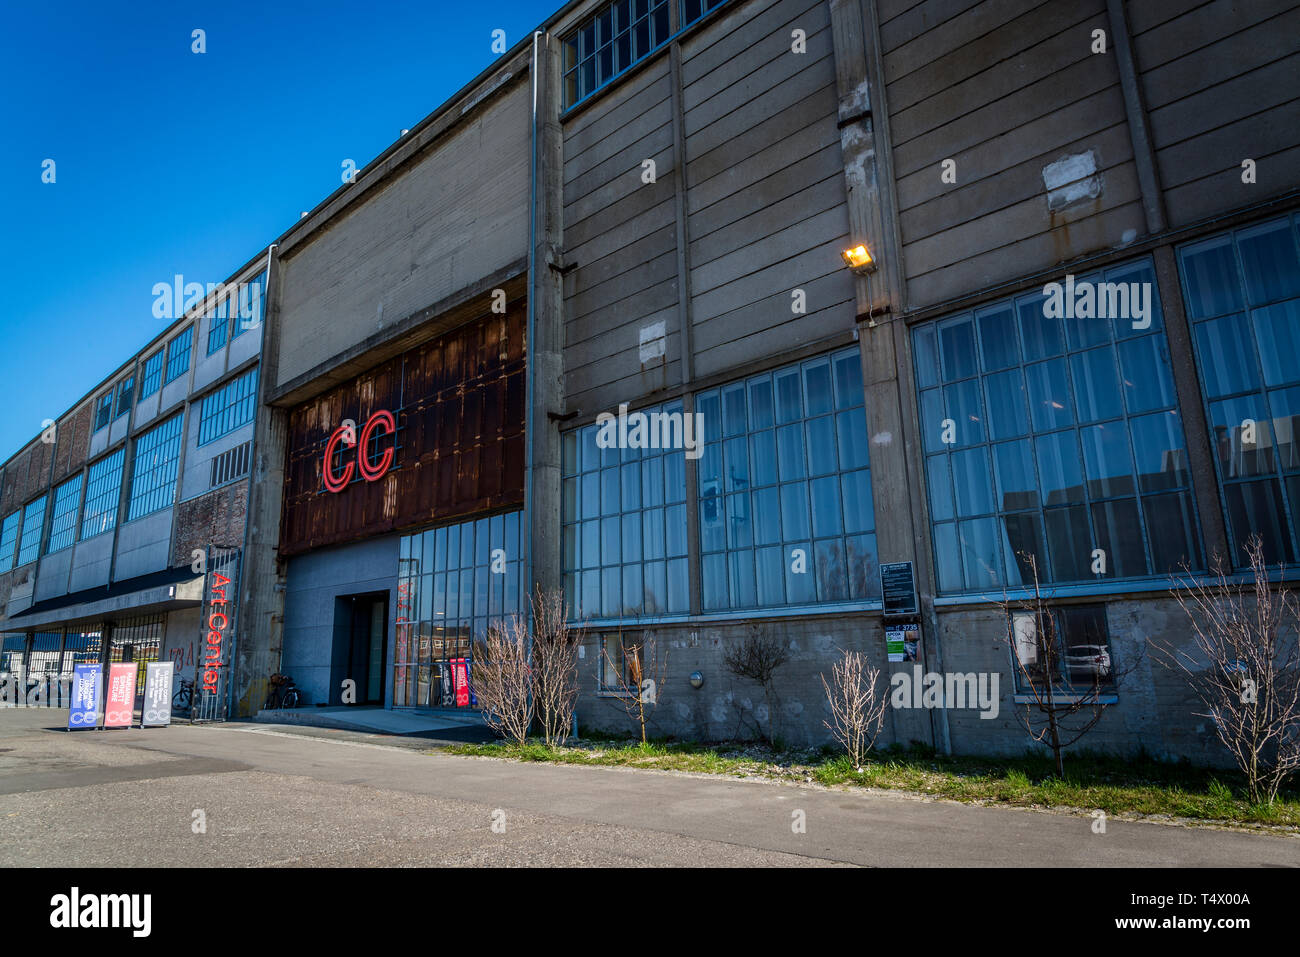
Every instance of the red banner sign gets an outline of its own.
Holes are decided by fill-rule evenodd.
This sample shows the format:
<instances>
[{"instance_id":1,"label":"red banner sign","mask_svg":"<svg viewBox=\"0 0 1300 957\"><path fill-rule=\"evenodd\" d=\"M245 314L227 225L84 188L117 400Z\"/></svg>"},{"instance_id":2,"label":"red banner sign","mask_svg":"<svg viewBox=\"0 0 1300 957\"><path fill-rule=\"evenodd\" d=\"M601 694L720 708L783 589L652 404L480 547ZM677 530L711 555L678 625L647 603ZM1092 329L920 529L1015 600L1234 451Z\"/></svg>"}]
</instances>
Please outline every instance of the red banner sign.
<instances>
[{"instance_id":1,"label":"red banner sign","mask_svg":"<svg viewBox=\"0 0 1300 957\"><path fill-rule=\"evenodd\" d=\"M133 721L137 671L138 665L133 662L110 663L108 686L105 703L104 728L129 727Z\"/></svg>"},{"instance_id":2,"label":"red banner sign","mask_svg":"<svg viewBox=\"0 0 1300 957\"><path fill-rule=\"evenodd\" d=\"M395 434L396 426L394 414L386 410L379 410L372 414L361 430L359 440L350 424L341 425L331 436L325 448L322 465L322 476L325 489L334 493L342 491L352 480L355 468L367 482L376 481L388 471L392 464L396 449L391 445L383 452L377 464L371 464L367 451L371 440L378 434ZM361 449L355 456L355 463L349 460L340 472L336 472L333 466L333 457L340 444Z\"/></svg>"}]
</instances>

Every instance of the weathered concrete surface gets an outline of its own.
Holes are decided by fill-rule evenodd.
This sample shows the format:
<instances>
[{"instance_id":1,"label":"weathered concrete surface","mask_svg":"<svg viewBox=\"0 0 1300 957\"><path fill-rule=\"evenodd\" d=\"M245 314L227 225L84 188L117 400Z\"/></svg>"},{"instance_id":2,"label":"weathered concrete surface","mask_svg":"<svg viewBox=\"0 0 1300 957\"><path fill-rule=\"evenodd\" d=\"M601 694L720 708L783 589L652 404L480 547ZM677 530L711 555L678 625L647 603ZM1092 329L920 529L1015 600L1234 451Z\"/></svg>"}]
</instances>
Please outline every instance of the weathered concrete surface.
<instances>
[{"instance_id":1,"label":"weathered concrete surface","mask_svg":"<svg viewBox=\"0 0 1300 957\"><path fill-rule=\"evenodd\" d=\"M66 733L51 729L50 712L17 709L0 714L0 865L506 865L815 865L1285 866L1300 866L1300 839L1224 831L1110 821L1106 834L1092 834L1090 819L732 779L611 769L536 765L420 753L407 738L391 746L342 732L302 734L242 725L183 727L144 731ZM196 808L205 811L206 834L191 830ZM807 832L794 834L791 817L802 810ZM497 811L504 813L505 833L491 829Z\"/></svg>"}]
</instances>

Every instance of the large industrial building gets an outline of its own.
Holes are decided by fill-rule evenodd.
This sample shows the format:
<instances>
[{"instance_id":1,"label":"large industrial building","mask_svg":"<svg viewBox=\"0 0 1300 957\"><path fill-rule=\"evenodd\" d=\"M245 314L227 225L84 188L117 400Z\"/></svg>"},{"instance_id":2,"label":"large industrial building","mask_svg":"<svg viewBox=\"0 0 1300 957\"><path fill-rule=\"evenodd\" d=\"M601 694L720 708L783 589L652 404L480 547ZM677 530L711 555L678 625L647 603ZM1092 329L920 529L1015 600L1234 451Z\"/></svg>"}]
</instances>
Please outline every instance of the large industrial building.
<instances>
[{"instance_id":1,"label":"large industrial building","mask_svg":"<svg viewBox=\"0 0 1300 957\"><path fill-rule=\"evenodd\" d=\"M998 674L1001 708L891 708L883 739L964 752L1021 752L1029 742L1014 713L1026 700L1000 600L1025 596L1036 573L1054 608L1065 685L1105 660L1105 714L1089 746L1216 760L1212 737L1182 680L1143 654L1149 640L1185 642L1189 629L1169 590L1182 565L1203 574L1220 555L1240 572L1247 538L1259 534L1271 561L1295 563L1300 542L1300 106L1300 4L997 0L580 0L566 5L275 241L257 271L269 271L261 348L222 366L230 381L257 362L260 410L238 441L253 440L236 637L229 695L238 714L257 712L272 672L292 673L311 706L357 702L401 709L472 708L473 641L535 586L562 590L584 637L579 722L590 728L627 728L619 699L630 648L652 642L668 656L653 731L703 740L772 729L793 744L828 741L823 675L841 649L863 650L885 671ZM5 466L5 515L112 446L84 434L70 454L29 449ZM4 630L42 632L74 615L37 609L81 588L79 543L63 592L12 584ZM789 654L770 694L725 667L726 650L752 634L778 636ZM127 578L161 571L130 557L160 539L121 522L110 550ZM907 626L907 661L891 661L885 627ZM665 442L631 439L637 412ZM204 486L181 484L167 522ZM221 384L212 376L187 387L182 404ZM612 445L601 430L609 415L624 425ZM185 551L173 530L166 569Z\"/></svg>"}]
</instances>

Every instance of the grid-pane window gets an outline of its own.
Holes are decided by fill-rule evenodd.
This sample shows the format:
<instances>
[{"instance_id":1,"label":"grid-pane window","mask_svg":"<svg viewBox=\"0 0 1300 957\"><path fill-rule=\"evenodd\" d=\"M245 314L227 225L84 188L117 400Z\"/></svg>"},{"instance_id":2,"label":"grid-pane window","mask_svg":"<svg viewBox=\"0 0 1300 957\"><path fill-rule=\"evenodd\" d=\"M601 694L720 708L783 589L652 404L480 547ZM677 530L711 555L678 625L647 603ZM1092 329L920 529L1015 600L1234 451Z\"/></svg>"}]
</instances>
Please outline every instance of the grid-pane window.
<instances>
[{"instance_id":1,"label":"grid-pane window","mask_svg":"<svg viewBox=\"0 0 1300 957\"><path fill-rule=\"evenodd\" d=\"M113 529L116 523L122 480L124 450L120 450L93 464L88 471L87 484L80 536L83 540Z\"/></svg>"},{"instance_id":2,"label":"grid-pane window","mask_svg":"<svg viewBox=\"0 0 1300 957\"><path fill-rule=\"evenodd\" d=\"M1034 565L1040 581L1060 583L1163 576L1187 563L1193 570L1204 567L1182 423L1178 408L1152 264L1144 259L988 306L912 329L921 433L940 592L958 593L1032 584Z\"/></svg>"},{"instance_id":3,"label":"grid-pane window","mask_svg":"<svg viewBox=\"0 0 1300 957\"><path fill-rule=\"evenodd\" d=\"M157 391L161 385L162 374L164 359L164 351L160 349L148 358L144 365L140 389L139 399L143 400Z\"/></svg>"},{"instance_id":4,"label":"grid-pane window","mask_svg":"<svg viewBox=\"0 0 1300 957\"><path fill-rule=\"evenodd\" d=\"M232 310L232 304L229 298L223 295L218 298L215 308L209 316L209 327L207 343L207 355L212 355L226 345L229 322L229 314Z\"/></svg>"},{"instance_id":5,"label":"grid-pane window","mask_svg":"<svg viewBox=\"0 0 1300 957\"><path fill-rule=\"evenodd\" d=\"M687 26L699 19L706 13L722 5L727 0L682 0L681 15L681 23L683 27Z\"/></svg>"},{"instance_id":6,"label":"grid-pane window","mask_svg":"<svg viewBox=\"0 0 1300 957\"><path fill-rule=\"evenodd\" d=\"M257 369L254 368L203 399L200 418L198 444L203 445L231 432L253 420L256 407Z\"/></svg>"},{"instance_id":7,"label":"grid-pane window","mask_svg":"<svg viewBox=\"0 0 1300 957\"><path fill-rule=\"evenodd\" d=\"M79 475L57 487L54 494L47 554L71 546L75 540L77 521L77 514L82 487L83 477Z\"/></svg>"},{"instance_id":8,"label":"grid-pane window","mask_svg":"<svg viewBox=\"0 0 1300 957\"><path fill-rule=\"evenodd\" d=\"M182 437L183 415L177 415L141 436L136 441L127 521L132 520L170 506L173 501Z\"/></svg>"},{"instance_id":9,"label":"grid-pane window","mask_svg":"<svg viewBox=\"0 0 1300 957\"><path fill-rule=\"evenodd\" d=\"M401 538L395 628L393 702L396 707L446 707L471 706L473 643L521 608L522 543L521 512L515 511L424 531Z\"/></svg>"},{"instance_id":10,"label":"grid-pane window","mask_svg":"<svg viewBox=\"0 0 1300 957\"><path fill-rule=\"evenodd\" d=\"M39 556L46 506L46 496L41 497L24 507L20 542L16 565L21 566L35 560Z\"/></svg>"},{"instance_id":11,"label":"grid-pane window","mask_svg":"<svg viewBox=\"0 0 1300 957\"><path fill-rule=\"evenodd\" d=\"M264 273L249 283L240 284L238 295L238 312L234 319L231 340L260 325L263 315L266 274Z\"/></svg>"},{"instance_id":12,"label":"grid-pane window","mask_svg":"<svg viewBox=\"0 0 1300 957\"><path fill-rule=\"evenodd\" d=\"M1105 605L1076 605L1032 611L1015 611L1011 617L1013 660L1016 691L1023 694L1044 694L1049 686L1056 691L1086 695L1113 691L1115 686L1115 670L1109 639Z\"/></svg>"},{"instance_id":13,"label":"grid-pane window","mask_svg":"<svg viewBox=\"0 0 1300 957\"><path fill-rule=\"evenodd\" d=\"M642 428L639 439L630 430L627 442L601 440L601 429L594 425L569 432L563 438L562 533L562 563L567 604L573 617L611 618L684 614L690 611L684 445L686 421L681 401L635 412L626 419L631 429Z\"/></svg>"},{"instance_id":14,"label":"grid-pane window","mask_svg":"<svg viewBox=\"0 0 1300 957\"><path fill-rule=\"evenodd\" d=\"M1249 564L1243 548L1252 536L1260 536L1267 562L1294 562L1300 553L1300 280L1300 255L1297 244L1299 218L1293 216L1248 227L1185 246L1178 254L1210 433L1235 566L1240 568Z\"/></svg>"},{"instance_id":15,"label":"grid-pane window","mask_svg":"<svg viewBox=\"0 0 1300 957\"><path fill-rule=\"evenodd\" d=\"M563 42L565 106L571 106L584 98L666 42L670 34L670 0L617 0L600 9Z\"/></svg>"},{"instance_id":16,"label":"grid-pane window","mask_svg":"<svg viewBox=\"0 0 1300 957\"><path fill-rule=\"evenodd\" d=\"M166 374L166 382L169 383L189 371L193 334L193 327L189 327L171 340L167 347Z\"/></svg>"},{"instance_id":17,"label":"grid-pane window","mask_svg":"<svg viewBox=\"0 0 1300 957\"><path fill-rule=\"evenodd\" d=\"M21 510L16 510L4 519L0 527L0 572L8 571L13 565L18 537L21 514Z\"/></svg>"},{"instance_id":18,"label":"grid-pane window","mask_svg":"<svg viewBox=\"0 0 1300 957\"><path fill-rule=\"evenodd\" d=\"M879 599L879 577L860 354L851 348L702 393L695 399L707 439L699 465L699 508L702 604L705 611Z\"/></svg>"},{"instance_id":19,"label":"grid-pane window","mask_svg":"<svg viewBox=\"0 0 1300 957\"><path fill-rule=\"evenodd\" d=\"M112 410L113 394L111 390L100 397L96 401L94 421L94 431L97 432L108 426L112 418Z\"/></svg>"},{"instance_id":20,"label":"grid-pane window","mask_svg":"<svg viewBox=\"0 0 1300 957\"><path fill-rule=\"evenodd\" d=\"M129 412L133 401L135 380L134 375L122 381L119 386L118 391L117 408L114 418L119 418Z\"/></svg>"}]
</instances>

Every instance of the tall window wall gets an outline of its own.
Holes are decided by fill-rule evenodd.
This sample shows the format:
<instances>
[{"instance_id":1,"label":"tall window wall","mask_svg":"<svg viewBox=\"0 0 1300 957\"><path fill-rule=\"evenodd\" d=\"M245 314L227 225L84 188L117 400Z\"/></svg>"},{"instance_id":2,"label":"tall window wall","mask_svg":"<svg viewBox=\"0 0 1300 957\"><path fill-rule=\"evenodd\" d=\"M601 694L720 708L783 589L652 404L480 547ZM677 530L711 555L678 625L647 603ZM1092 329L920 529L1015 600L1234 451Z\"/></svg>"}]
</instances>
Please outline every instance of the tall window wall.
<instances>
[{"instance_id":1,"label":"tall window wall","mask_svg":"<svg viewBox=\"0 0 1300 957\"><path fill-rule=\"evenodd\" d=\"M16 510L4 519L0 527L0 572L4 572L12 568L16 552L21 515L21 510Z\"/></svg>"},{"instance_id":2,"label":"tall window wall","mask_svg":"<svg viewBox=\"0 0 1300 957\"><path fill-rule=\"evenodd\" d=\"M1260 536L1268 562L1295 562L1300 549L1300 259L1297 249L1299 217L1293 216L1263 223L1184 246L1178 256L1221 494L1235 567L1247 565L1244 546L1252 536Z\"/></svg>"},{"instance_id":3,"label":"tall window wall","mask_svg":"<svg viewBox=\"0 0 1300 957\"><path fill-rule=\"evenodd\" d=\"M124 450L119 450L113 454L101 459L90 466L87 476L87 486L81 526L81 539L86 539L111 530L115 527L121 492Z\"/></svg>"},{"instance_id":4,"label":"tall window wall","mask_svg":"<svg viewBox=\"0 0 1300 957\"><path fill-rule=\"evenodd\" d=\"M685 459L684 450L599 448L595 425L567 433L563 441L562 559L566 585L566 600L572 613L581 617L649 616L690 612L687 546ZM639 411L651 422L650 415L675 416L680 424L684 405L679 401Z\"/></svg>"},{"instance_id":5,"label":"tall window wall","mask_svg":"<svg viewBox=\"0 0 1300 957\"><path fill-rule=\"evenodd\" d=\"M229 433L253 420L256 408L257 394L257 369L255 368L234 379L202 400L199 429L198 444L203 445Z\"/></svg>"},{"instance_id":6,"label":"tall window wall","mask_svg":"<svg viewBox=\"0 0 1300 957\"><path fill-rule=\"evenodd\" d=\"M183 414L178 414L159 426L140 436L136 442L127 520L129 521L168 507L173 503L182 436Z\"/></svg>"},{"instance_id":7,"label":"tall window wall","mask_svg":"<svg viewBox=\"0 0 1300 957\"><path fill-rule=\"evenodd\" d=\"M921 428L939 591L950 594L1032 584L1031 556L1041 581L1058 583L1163 576L1186 562L1194 569L1204 567L1184 442L1152 264L1145 259L1073 280L1076 300L1084 284L1117 283L1148 297L1150 326L1129 314L1118 318L1060 318L1044 293L1037 291L912 329Z\"/></svg>"},{"instance_id":8,"label":"tall window wall","mask_svg":"<svg viewBox=\"0 0 1300 957\"><path fill-rule=\"evenodd\" d=\"M24 507L20 542L16 566L20 566L36 560L40 553L42 533L48 496L44 495Z\"/></svg>"},{"instance_id":9,"label":"tall window wall","mask_svg":"<svg viewBox=\"0 0 1300 957\"><path fill-rule=\"evenodd\" d=\"M393 700L394 707L453 706L455 697L448 698L454 663L472 661L474 640L486 635L488 628L521 609L520 589L522 560L521 513L517 511L427 530L402 537L400 544L398 590L395 624Z\"/></svg>"},{"instance_id":10,"label":"tall window wall","mask_svg":"<svg viewBox=\"0 0 1300 957\"><path fill-rule=\"evenodd\" d=\"M597 424L571 431L563 439L562 555L566 593L573 616L591 619L647 618L689 614L691 575L699 575L702 613L879 601L879 581L860 354L856 346L696 394L693 405L701 423L697 501L686 500L686 454L681 442L653 448L599 448ZM700 545L697 557L689 553L687 509L697 509ZM637 411L653 423L657 416L682 416L682 401Z\"/></svg>"},{"instance_id":11,"label":"tall window wall","mask_svg":"<svg viewBox=\"0 0 1300 957\"><path fill-rule=\"evenodd\" d=\"M83 475L77 476L57 487L54 493L47 553L52 553L73 545L76 536L77 514L83 481Z\"/></svg>"}]
</instances>

